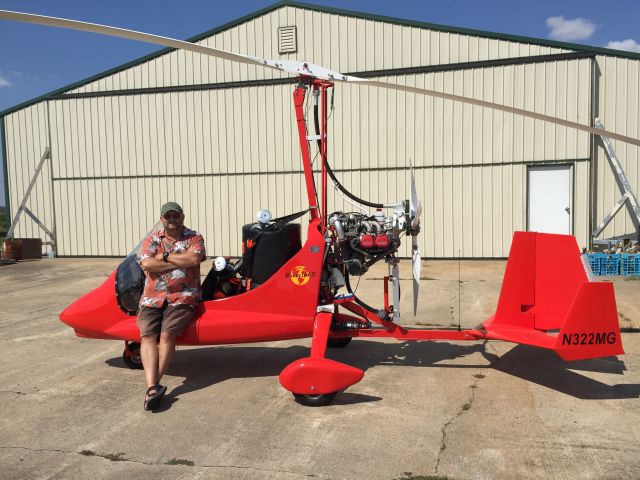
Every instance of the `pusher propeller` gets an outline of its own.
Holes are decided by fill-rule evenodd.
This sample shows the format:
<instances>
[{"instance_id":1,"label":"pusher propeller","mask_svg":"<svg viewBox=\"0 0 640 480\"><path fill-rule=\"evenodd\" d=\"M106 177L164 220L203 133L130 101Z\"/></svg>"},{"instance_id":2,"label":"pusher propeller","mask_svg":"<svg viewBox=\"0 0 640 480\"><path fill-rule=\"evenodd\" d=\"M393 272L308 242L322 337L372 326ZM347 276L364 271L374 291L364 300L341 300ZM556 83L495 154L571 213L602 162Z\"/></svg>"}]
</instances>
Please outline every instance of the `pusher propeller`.
<instances>
[{"instance_id":1,"label":"pusher propeller","mask_svg":"<svg viewBox=\"0 0 640 480\"><path fill-rule=\"evenodd\" d=\"M388 83L376 80L369 80L342 74L308 62L272 60L227 51L171 38L114 27L79 21L19 12L0 10L0 19L10 20L83 31L145 42L194 52L242 63L262 66L266 68L276 69L289 74L313 77L320 79L377 87L431 96L506 112L560 125L640 146L640 140L630 137L550 116L508 106L448 93L404 85Z\"/></svg>"},{"instance_id":2,"label":"pusher propeller","mask_svg":"<svg viewBox=\"0 0 640 480\"><path fill-rule=\"evenodd\" d=\"M409 203L411 232L412 238L412 265L413 287L413 303L414 317L417 313L417 306L419 291L421 264L421 257L418 244L418 236L420 225L420 218L422 211L421 203L417 195L414 172L412 163L410 161L411 189L411 193Z\"/></svg>"}]
</instances>

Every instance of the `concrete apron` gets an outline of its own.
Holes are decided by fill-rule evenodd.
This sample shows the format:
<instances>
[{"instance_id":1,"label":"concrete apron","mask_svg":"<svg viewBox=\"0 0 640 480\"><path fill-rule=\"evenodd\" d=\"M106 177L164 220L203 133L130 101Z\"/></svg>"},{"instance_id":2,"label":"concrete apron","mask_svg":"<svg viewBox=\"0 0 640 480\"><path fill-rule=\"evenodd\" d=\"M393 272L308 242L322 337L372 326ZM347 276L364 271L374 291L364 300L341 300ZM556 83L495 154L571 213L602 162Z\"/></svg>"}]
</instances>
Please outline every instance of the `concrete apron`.
<instances>
[{"instance_id":1,"label":"concrete apron","mask_svg":"<svg viewBox=\"0 0 640 480\"><path fill-rule=\"evenodd\" d=\"M58 259L5 265L0 271L2 298L0 333L2 368L0 372L0 462L3 478L157 478L351 478L392 479L436 475L449 479L480 478L636 478L640 476L639 450L640 338L636 333L623 333L625 356L565 364L551 352L499 342L409 342L356 340L345 349L329 351L329 357L366 370L364 379L338 396L332 405L322 408L301 407L279 384L276 376L292 360L307 355L310 340L214 347L180 347L165 383L169 388L162 410L153 414L142 409L144 386L142 372L127 369L121 359L122 343L81 339L57 320L57 313L78 296L102 282L119 261L114 259ZM505 261L470 261L459 264L462 283L458 283L458 262L427 262L423 269L422 292L417 319L411 317L411 281L403 282L403 324L457 326L459 285L462 327L474 327L495 309ZM616 279L617 299L622 327L640 327L640 280ZM381 304L382 281L384 268L377 268L360 281L357 292L369 303Z\"/></svg>"}]
</instances>

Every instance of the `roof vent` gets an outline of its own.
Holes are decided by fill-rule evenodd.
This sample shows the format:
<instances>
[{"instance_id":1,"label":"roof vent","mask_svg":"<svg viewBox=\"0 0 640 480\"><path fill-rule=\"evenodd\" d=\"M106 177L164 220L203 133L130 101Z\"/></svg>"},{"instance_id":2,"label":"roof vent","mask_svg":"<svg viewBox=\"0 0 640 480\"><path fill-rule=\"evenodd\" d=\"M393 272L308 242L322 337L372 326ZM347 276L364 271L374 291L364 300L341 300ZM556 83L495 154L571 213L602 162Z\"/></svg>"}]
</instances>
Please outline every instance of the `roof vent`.
<instances>
[{"instance_id":1,"label":"roof vent","mask_svg":"<svg viewBox=\"0 0 640 480\"><path fill-rule=\"evenodd\" d=\"M280 54L293 53L297 53L297 41L296 26L288 26L284 27L278 27L278 38L279 52Z\"/></svg>"}]
</instances>

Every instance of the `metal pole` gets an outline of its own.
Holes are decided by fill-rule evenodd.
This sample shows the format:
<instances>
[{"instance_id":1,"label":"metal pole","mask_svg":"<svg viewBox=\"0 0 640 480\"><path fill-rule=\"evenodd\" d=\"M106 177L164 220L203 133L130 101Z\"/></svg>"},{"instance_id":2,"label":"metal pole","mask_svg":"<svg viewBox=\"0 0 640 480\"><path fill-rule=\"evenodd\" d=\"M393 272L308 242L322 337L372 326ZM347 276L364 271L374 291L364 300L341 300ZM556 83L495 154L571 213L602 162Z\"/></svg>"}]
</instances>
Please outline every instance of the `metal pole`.
<instances>
[{"instance_id":1,"label":"metal pole","mask_svg":"<svg viewBox=\"0 0 640 480\"><path fill-rule=\"evenodd\" d=\"M302 82L295 88L293 96L301 151L309 205L312 220L319 217L318 208L316 203L315 192L311 162L307 140L306 122L304 116L303 106L306 93L306 87Z\"/></svg>"},{"instance_id":2,"label":"metal pole","mask_svg":"<svg viewBox=\"0 0 640 480\"><path fill-rule=\"evenodd\" d=\"M44 163L50 156L50 151L49 147L45 147L45 149L38 165L21 203L15 216L8 232L6 238L10 240L13 239L13 234L19 220L21 214L25 209L26 203L34 186L38 176L43 167Z\"/></svg>"}]
</instances>

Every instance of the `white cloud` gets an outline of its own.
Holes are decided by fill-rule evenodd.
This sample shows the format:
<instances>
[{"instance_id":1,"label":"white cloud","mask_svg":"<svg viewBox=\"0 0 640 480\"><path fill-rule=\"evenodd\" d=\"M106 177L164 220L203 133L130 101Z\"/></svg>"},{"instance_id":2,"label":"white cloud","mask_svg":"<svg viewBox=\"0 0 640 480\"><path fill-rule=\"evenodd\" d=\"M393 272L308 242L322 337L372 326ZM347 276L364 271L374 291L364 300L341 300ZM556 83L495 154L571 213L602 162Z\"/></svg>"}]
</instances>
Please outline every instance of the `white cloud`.
<instances>
[{"instance_id":1,"label":"white cloud","mask_svg":"<svg viewBox=\"0 0 640 480\"><path fill-rule=\"evenodd\" d=\"M12 85L4 76L0 75L0 88L5 87L11 86Z\"/></svg>"},{"instance_id":2,"label":"white cloud","mask_svg":"<svg viewBox=\"0 0 640 480\"><path fill-rule=\"evenodd\" d=\"M565 41L585 40L589 38L595 31L597 27L594 23L587 19L582 18L566 19L562 16L548 17L545 23L550 30L549 37L556 40Z\"/></svg>"},{"instance_id":3,"label":"white cloud","mask_svg":"<svg viewBox=\"0 0 640 480\"><path fill-rule=\"evenodd\" d=\"M608 43L606 47L611 49L622 50L633 52L637 52L640 53L640 45L635 40L631 39L627 39L622 41L612 41Z\"/></svg>"}]
</instances>

